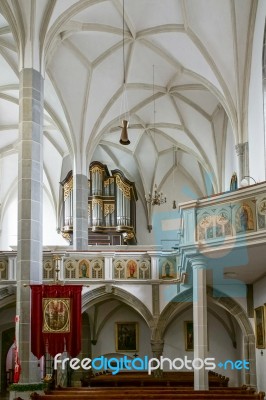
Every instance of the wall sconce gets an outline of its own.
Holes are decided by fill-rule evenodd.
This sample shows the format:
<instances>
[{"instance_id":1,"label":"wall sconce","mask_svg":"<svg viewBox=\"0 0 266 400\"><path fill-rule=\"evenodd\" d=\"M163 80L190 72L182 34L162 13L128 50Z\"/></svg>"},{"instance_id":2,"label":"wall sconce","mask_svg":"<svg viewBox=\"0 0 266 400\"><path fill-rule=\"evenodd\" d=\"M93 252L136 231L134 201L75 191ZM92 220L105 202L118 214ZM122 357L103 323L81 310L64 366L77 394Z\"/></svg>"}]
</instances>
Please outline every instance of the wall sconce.
<instances>
[{"instance_id":1,"label":"wall sconce","mask_svg":"<svg viewBox=\"0 0 266 400\"><path fill-rule=\"evenodd\" d=\"M252 184L257 184L256 180L252 177L247 175L246 177L245 175L241 181L240 186L243 187L249 186L249 182L248 179L251 179L255 182Z\"/></svg>"}]
</instances>

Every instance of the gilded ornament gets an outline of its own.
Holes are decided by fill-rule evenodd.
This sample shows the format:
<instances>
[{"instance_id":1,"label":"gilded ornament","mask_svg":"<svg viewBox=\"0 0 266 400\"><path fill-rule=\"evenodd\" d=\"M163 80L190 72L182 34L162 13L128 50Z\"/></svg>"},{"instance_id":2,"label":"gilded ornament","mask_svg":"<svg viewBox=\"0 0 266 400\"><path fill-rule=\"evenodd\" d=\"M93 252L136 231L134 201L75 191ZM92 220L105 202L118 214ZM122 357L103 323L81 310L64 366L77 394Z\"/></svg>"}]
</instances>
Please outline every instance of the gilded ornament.
<instances>
[{"instance_id":1,"label":"gilded ornament","mask_svg":"<svg viewBox=\"0 0 266 400\"><path fill-rule=\"evenodd\" d=\"M103 200L101 199L97 199L93 198L92 201L92 208L93 210L95 205L99 205L102 210L103 208Z\"/></svg>"},{"instance_id":2,"label":"gilded ornament","mask_svg":"<svg viewBox=\"0 0 266 400\"><path fill-rule=\"evenodd\" d=\"M113 204L104 204L104 214L105 218L108 214L112 214L113 213L115 209L115 205Z\"/></svg>"},{"instance_id":3,"label":"gilded ornament","mask_svg":"<svg viewBox=\"0 0 266 400\"><path fill-rule=\"evenodd\" d=\"M70 242L71 242L71 235L70 234L66 232L62 232L62 234L63 238L64 238Z\"/></svg>"},{"instance_id":4,"label":"gilded ornament","mask_svg":"<svg viewBox=\"0 0 266 400\"><path fill-rule=\"evenodd\" d=\"M116 175L116 183L119 189L123 192L124 196L130 200L131 198L131 187L129 185L122 181L122 180L119 175Z\"/></svg>"},{"instance_id":5,"label":"gilded ornament","mask_svg":"<svg viewBox=\"0 0 266 400\"><path fill-rule=\"evenodd\" d=\"M92 167L91 171L93 174L98 173L101 175L103 174L104 170L104 169L98 166L93 166L95 167Z\"/></svg>"},{"instance_id":6,"label":"gilded ornament","mask_svg":"<svg viewBox=\"0 0 266 400\"><path fill-rule=\"evenodd\" d=\"M67 181L64 185L64 202L70 194L73 189L73 177L72 175L68 182Z\"/></svg>"},{"instance_id":7,"label":"gilded ornament","mask_svg":"<svg viewBox=\"0 0 266 400\"><path fill-rule=\"evenodd\" d=\"M106 187L113 183L114 183L114 179L115 178L112 177L108 178L108 179L104 181L104 187Z\"/></svg>"}]
</instances>

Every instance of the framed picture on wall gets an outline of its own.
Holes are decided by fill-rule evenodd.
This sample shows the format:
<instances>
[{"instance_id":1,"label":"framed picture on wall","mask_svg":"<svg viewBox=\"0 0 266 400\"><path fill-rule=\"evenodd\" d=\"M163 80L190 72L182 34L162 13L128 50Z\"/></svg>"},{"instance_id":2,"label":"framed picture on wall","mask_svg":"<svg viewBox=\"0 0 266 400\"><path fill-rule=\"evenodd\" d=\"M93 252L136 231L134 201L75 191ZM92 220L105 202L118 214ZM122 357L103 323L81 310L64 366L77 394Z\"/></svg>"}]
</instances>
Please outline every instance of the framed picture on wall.
<instances>
[{"instance_id":1,"label":"framed picture on wall","mask_svg":"<svg viewBox=\"0 0 266 400\"><path fill-rule=\"evenodd\" d=\"M263 349L265 348L265 306L260 306L256 308L255 308L254 312L255 326L256 344L256 348Z\"/></svg>"},{"instance_id":2,"label":"framed picture on wall","mask_svg":"<svg viewBox=\"0 0 266 400\"><path fill-rule=\"evenodd\" d=\"M185 350L188 351L193 351L194 349L194 345L193 328L193 321L184 321L184 326L185 344Z\"/></svg>"},{"instance_id":3,"label":"framed picture on wall","mask_svg":"<svg viewBox=\"0 0 266 400\"><path fill-rule=\"evenodd\" d=\"M115 326L116 352L123 351L130 352L134 352L138 351L139 330L137 322L116 322Z\"/></svg>"}]
</instances>

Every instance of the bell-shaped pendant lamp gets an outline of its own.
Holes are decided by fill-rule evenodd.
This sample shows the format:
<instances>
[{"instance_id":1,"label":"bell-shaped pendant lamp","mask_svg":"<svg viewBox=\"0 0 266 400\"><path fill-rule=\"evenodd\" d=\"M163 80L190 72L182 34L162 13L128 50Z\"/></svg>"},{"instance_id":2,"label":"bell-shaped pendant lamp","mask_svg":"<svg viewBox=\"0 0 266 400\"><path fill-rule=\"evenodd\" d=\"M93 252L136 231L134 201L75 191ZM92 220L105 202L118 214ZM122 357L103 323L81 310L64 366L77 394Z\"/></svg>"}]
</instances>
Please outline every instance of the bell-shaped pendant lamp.
<instances>
[{"instance_id":1,"label":"bell-shaped pendant lamp","mask_svg":"<svg viewBox=\"0 0 266 400\"><path fill-rule=\"evenodd\" d=\"M128 134L127 130L128 126L128 122L127 120L123 120L122 123L122 127L120 128L122 128L120 140L120 144L125 145L131 144L130 143L130 142L128 138Z\"/></svg>"},{"instance_id":2,"label":"bell-shaped pendant lamp","mask_svg":"<svg viewBox=\"0 0 266 400\"><path fill-rule=\"evenodd\" d=\"M122 121L121 127L122 129L120 139L120 144L125 145L129 145L130 141L128 137L128 130L127 132L128 126L128 122L127 113L128 115L126 108L128 107L127 103L126 90L126 85L125 56L125 28L124 6L124 0L123 1L123 82L124 84L122 98L122 103L121 107L125 109L121 111L125 112L124 113L124 117Z\"/></svg>"}]
</instances>

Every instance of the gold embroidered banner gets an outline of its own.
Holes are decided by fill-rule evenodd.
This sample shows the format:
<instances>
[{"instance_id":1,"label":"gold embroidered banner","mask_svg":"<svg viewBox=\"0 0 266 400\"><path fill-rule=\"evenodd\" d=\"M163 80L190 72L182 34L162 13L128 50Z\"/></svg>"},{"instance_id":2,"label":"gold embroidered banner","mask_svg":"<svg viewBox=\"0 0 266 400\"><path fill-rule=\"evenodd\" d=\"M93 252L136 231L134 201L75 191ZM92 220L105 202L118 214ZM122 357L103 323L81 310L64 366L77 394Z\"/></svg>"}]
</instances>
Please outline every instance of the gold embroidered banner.
<instances>
[{"instance_id":1,"label":"gold embroidered banner","mask_svg":"<svg viewBox=\"0 0 266 400\"><path fill-rule=\"evenodd\" d=\"M42 333L65 333L70 332L70 298L43 298L43 326Z\"/></svg>"}]
</instances>

